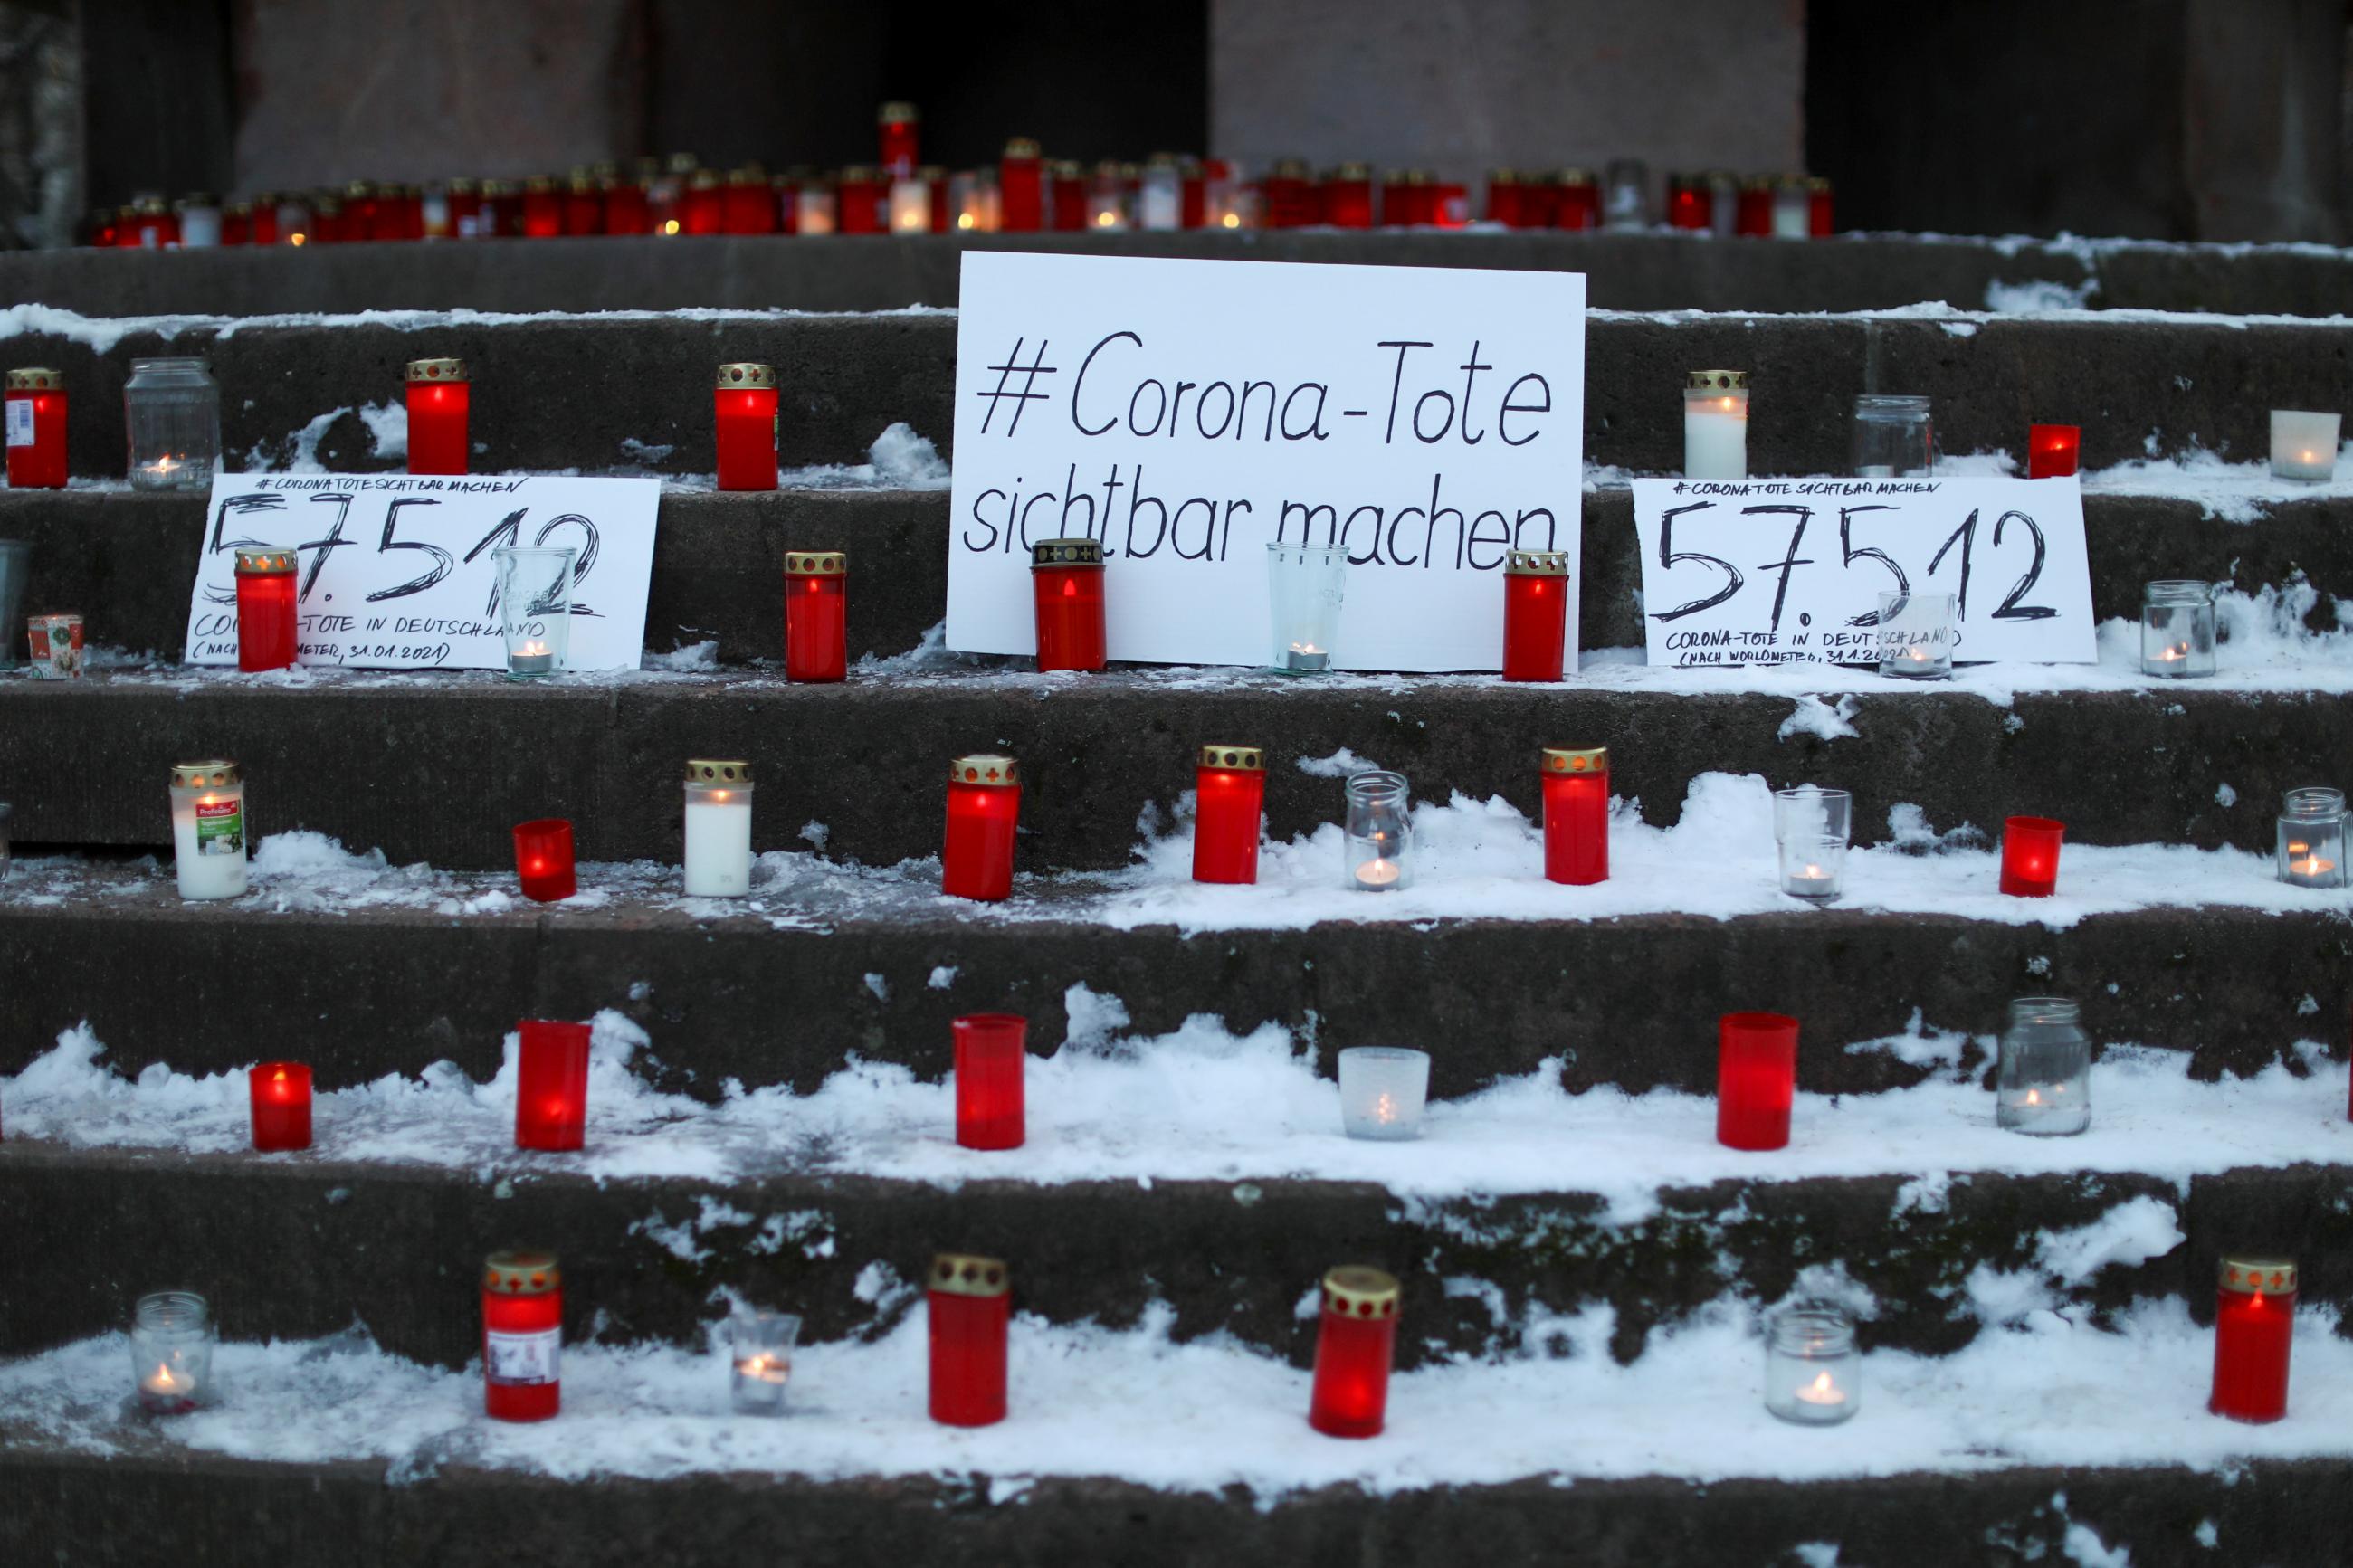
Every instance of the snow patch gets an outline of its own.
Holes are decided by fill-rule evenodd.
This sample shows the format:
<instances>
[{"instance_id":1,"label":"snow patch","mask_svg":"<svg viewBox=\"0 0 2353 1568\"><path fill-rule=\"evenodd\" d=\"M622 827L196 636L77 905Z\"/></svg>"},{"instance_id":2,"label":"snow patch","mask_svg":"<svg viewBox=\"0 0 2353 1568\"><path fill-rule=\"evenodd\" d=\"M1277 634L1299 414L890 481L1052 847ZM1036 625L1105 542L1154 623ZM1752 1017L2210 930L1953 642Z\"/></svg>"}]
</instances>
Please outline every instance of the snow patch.
<instances>
[{"instance_id":1,"label":"snow patch","mask_svg":"<svg viewBox=\"0 0 2353 1568\"><path fill-rule=\"evenodd\" d=\"M1361 758L1349 748L1344 747L1323 758L1295 758L1295 765L1301 773L1315 777L1344 779L1362 773L1380 771L1380 764L1368 759Z\"/></svg>"},{"instance_id":2,"label":"snow patch","mask_svg":"<svg viewBox=\"0 0 2353 1568\"><path fill-rule=\"evenodd\" d=\"M1858 736L1859 732L1850 722L1858 710L1857 700L1852 694L1841 696L1834 708L1814 694L1798 697L1793 712L1782 721L1777 732L1777 739L1785 742L1796 734L1809 734L1826 742Z\"/></svg>"}]
</instances>

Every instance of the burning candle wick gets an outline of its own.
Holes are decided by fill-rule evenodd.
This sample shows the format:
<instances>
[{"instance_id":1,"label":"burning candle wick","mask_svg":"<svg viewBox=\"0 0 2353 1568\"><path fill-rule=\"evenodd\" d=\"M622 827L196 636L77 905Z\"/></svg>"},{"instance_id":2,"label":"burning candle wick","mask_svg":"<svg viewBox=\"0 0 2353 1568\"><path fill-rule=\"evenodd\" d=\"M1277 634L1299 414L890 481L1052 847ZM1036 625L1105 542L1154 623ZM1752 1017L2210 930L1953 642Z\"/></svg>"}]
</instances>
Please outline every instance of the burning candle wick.
<instances>
[{"instance_id":1,"label":"burning candle wick","mask_svg":"<svg viewBox=\"0 0 2353 1568\"><path fill-rule=\"evenodd\" d=\"M1817 1405L1844 1404L1846 1396L1843 1391L1835 1386L1829 1372L1824 1371L1818 1373L1812 1383L1795 1391L1798 1398Z\"/></svg>"}]
</instances>

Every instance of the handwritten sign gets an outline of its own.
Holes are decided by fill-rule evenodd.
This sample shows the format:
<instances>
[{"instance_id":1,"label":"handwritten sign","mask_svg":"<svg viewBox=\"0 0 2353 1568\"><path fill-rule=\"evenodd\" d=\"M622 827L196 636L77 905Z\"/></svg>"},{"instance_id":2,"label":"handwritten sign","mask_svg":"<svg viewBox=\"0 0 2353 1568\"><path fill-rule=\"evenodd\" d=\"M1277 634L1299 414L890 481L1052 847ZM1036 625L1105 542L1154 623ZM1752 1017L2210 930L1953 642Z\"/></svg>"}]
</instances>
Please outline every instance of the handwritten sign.
<instances>
[{"instance_id":1,"label":"handwritten sign","mask_svg":"<svg viewBox=\"0 0 2353 1568\"><path fill-rule=\"evenodd\" d=\"M1115 660L1266 665L1271 650L1266 547L1274 542L1345 545L1349 563L1332 662L1345 668L1409 670L1498 669L1501 663L1504 562L1513 548L1579 552L1585 281L1574 274L973 253L963 258L946 639L957 650L1006 654L1035 652L1029 546L1050 538L1090 536L1103 544L1109 658ZM1572 668L1577 639L1573 591L1567 640Z\"/></svg>"},{"instance_id":2,"label":"handwritten sign","mask_svg":"<svg viewBox=\"0 0 2353 1568\"><path fill-rule=\"evenodd\" d=\"M1802 479L1709 481L1661 479L1633 480L1649 663L1691 667L1795 663L1873 664L1880 658L1879 594L1953 593L1957 599L1950 656L1960 661L2094 662L2096 650L2080 489L2075 479Z\"/></svg>"},{"instance_id":3,"label":"handwritten sign","mask_svg":"<svg viewBox=\"0 0 2353 1568\"><path fill-rule=\"evenodd\" d=\"M580 670L637 668L641 661L659 480L652 479L222 474L216 479L189 616L186 659L191 664L235 664L237 655L234 552L241 547L296 550L299 663L388 668L503 668L506 661L492 552L502 545L577 548L566 668Z\"/></svg>"}]
</instances>

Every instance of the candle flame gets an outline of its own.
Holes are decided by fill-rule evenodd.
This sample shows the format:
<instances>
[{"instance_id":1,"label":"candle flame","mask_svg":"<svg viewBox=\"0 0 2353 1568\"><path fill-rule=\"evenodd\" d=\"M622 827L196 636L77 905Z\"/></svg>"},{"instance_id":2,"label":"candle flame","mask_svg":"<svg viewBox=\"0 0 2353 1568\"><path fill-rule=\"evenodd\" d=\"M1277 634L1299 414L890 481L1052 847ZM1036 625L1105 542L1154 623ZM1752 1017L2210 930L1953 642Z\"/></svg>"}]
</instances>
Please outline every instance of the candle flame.
<instances>
[{"instance_id":1,"label":"candle flame","mask_svg":"<svg viewBox=\"0 0 2353 1568\"><path fill-rule=\"evenodd\" d=\"M1817 1394L1829 1394L1832 1387L1831 1374L1825 1371L1818 1373L1811 1387Z\"/></svg>"},{"instance_id":2,"label":"candle flame","mask_svg":"<svg viewBox=\"0 0 2353 1568\"><path fill-rule=\"evenodd\" d=\"M972 230L976 223L974 216L970 212L958 215L957 224L960 230Z\"/></svg>"},{"instance_id":3,"label":"candle flame","mask_svg":"<svg viewBox=\"0 0 2353 1568\"><path fill-rule=\"evenodd\" d=\"M2041 1102L2039 1091L2030 1088L2025 1098L2025 1103L2029 1106L2039 1106Z\"/></svg>"},{"instance_id":4,"label":"candle flame","mask_svg":"<svg viewBox=\"0 0 2353 1568\"><path fill-rule=\"evenodd\" d=\"M1396 1110L1392 1097L1384 1091L1377 1099L1373 1109L1376 1118L1385 1123L1396 1120Z\"/></svg>"},{"instance_id":5,"label":"candle flame","mask_svg":"<svg viewBox=\"0 0 2353 1568\"><path fill-rule=\"evenodd\" d=\"M1109 211L1104 211L1098 214L1096 220L1098 226L1108 228L1114 226L1118 220L1115 213Z\"/></svg>"},{"instance_id":6,"label":"candle flame","mask_svg":"<svg viewBox=\"0 0 2353 1568\"><path fill-rule=\"evenodd\" d=\"M160 1363L155 1373L144 1382L147 1388L152 1392L162 1394L184 1394L193 1385L193 1379L178 1376L168 1363Z\"/></svg>"},{"instance_id":7,"label":"candle flame","mask_svg":"<svg viewBox=\"0 0 2353 1568\"><path fill-rule=\"evenodd\" d=\"M675 217L665 221L661 232L666 236L676 236L680 231L680 223Z\"/></svg>"}]
</instances>

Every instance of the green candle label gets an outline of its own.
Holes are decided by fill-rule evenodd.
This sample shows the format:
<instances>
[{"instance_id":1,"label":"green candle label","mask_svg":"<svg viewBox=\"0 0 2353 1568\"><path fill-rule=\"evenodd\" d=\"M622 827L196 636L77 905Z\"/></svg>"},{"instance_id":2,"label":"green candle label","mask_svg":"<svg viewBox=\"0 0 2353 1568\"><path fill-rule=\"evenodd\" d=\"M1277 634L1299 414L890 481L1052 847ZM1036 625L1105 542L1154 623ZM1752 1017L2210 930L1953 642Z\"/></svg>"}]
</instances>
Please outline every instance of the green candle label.
<instances>
[{"instance_id":1,"label":"green candle label","mask_svg":"<svg viewBox=\"0 0 2353 1568\"><path fill-rule=\"evenodd\" d=\"M196 853L200 856L236 856L243 853L242 806L241 799L199 802L195 805Z\"/></svg>"}]
</instances>

